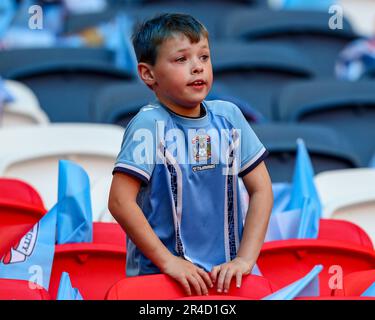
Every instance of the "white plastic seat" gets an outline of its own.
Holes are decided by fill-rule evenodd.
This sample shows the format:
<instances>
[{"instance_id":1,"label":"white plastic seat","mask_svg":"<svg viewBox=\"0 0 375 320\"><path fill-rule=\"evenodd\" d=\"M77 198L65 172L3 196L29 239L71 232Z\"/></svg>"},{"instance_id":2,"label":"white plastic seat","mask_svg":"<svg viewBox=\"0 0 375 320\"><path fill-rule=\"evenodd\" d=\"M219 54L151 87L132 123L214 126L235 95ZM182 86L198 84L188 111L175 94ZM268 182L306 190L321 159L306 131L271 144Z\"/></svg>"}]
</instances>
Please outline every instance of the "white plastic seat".
<instances>
[{"instance_id":1,"label":"white plastic seat","mask_svg":"<svg viewBox=\"0 0 375 320\"><path fill-rule=\"evenodd\" d=\"M29 183L38 190L47 208L51 208L57 202L58 170L58 159L70 159L83 167L89 175L92 195L93 221L112 221L107 207L109 188L112 177L112 172L116 158L120 149L123 135L123 130L120 126L96 124L54 124L40 127L7 128L0 131L0 148L1 152L0 163L0 176L19 178Z\"/></svg>"},{"instance_id":2,"label":"white plastic seat","mask_svg":"<svg viewBox=\"0 0 375 320\"><path fill-rule=\"evenodd\" d=\"M315 183L322 203L323 211L323 218L329 218L346 220L356 224L363 228L374 241L375 239L375 169L371 168L360 168L358 169L350 169L329 171L323 172L315 176Z\"/></svg>"},{"instance_id":3,"label":"white plastic seat","mask_svg":"<svg viewBox=\"0 0 375 320\"><path fill-rule=\"evenodd\" d=\"M347 18L351 23L356 31L363 36L373 36L374 30L375 8L375 2L371 0L339 0L339 4L343 9Z\"/></svg>"},{"instance_id":4,"label":"white plastic seat","mask_svg":"<svg viewBox=\"0 0 375 320\"><path fill-rule=\"evenodd\" d=\"M112 175L106 175L106 176L98 180L95 184L91 185L91 193L92 209L95 220L93 221L108 222L116 222L112 215L110 213L108 207L108 203L109 193L111 185L112 179Z\"/></svg>"},{"instance_id":5,"label":"white plastic seat","mask_svg":"<svg viewBox=\"0 0 375 320\"><path fill-rule=\"evenodd\" d=\"M30 88L23 84L19 82L11 80L5 80L5 86L14 98L14 101L5 104L0 127L18 127L28 125L44 125L49 123L49 119L45 112L41 109L37 98Z\"/></svg>"}]
</instances>

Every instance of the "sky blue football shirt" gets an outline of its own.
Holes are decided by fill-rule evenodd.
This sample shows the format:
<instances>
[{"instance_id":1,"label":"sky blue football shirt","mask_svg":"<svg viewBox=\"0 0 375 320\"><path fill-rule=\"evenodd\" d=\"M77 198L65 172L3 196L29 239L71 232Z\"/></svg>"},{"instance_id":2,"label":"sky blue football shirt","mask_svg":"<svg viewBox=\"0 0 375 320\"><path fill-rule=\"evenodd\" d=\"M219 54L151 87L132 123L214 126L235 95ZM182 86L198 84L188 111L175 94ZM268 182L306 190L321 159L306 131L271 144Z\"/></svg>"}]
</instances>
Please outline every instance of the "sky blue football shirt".
<instances>
[{"instance_id":1,"label":"sky blue football shirt","mask_svg":"<svg viewBox=\"0 0 375 320\"><path fill-rule=\"evenodd\" d=\"M246 175L267 157L267 151L255 134L237 106L229 102L216 100L203 102L204 115L198 118L191 118L177 115L158 102L144 106L130 122L125 130L122 146L115 165L114 172L129 173L143 181L137 201L154 231L167 248L177 256L181 256L208 271L214 266L235 259L243 231L244 214L241 210L241 199L239 189L239 177ZM127 255L126 272L127 276L156 273L160 273L159 269L141 253L131 240L127 238Z\"/></svg>"}]
</instances>

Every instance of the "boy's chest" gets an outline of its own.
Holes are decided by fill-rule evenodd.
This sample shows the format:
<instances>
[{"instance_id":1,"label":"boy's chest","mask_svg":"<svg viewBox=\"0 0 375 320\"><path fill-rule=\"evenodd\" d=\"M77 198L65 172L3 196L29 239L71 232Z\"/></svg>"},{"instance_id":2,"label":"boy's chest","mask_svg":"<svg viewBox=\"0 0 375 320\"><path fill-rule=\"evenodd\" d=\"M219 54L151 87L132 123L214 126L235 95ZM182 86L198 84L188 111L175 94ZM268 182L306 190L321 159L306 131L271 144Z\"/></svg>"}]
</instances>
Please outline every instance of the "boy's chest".
<instances>
[{"instance_id":1,"label":"boy's chest","mask_svg":"<svg viewBox=\"0 0 375 320\"><path fill-rule=\"evenodd\" d=\"M227 128L185 129L173 128L170 130L166 130L163 136L159 137L158 150L158 154L159 160L173 166L178 165L185 173L189 174L202 175L205 171L213 173L216 171L225 174L225 170L237 167L240 161L240 156L241 136L238 130Z\"/></svg>"}]
</instances>

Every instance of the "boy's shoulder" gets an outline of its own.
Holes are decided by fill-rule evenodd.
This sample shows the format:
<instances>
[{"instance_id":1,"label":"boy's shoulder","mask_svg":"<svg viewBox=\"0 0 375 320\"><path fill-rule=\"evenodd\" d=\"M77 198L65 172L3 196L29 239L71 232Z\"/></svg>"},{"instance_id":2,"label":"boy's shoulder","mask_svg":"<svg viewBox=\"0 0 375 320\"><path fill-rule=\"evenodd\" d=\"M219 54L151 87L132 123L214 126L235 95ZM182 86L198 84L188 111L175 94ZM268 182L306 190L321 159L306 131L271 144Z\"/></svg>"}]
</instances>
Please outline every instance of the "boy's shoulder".
<instances>
[{"instance_id":1,"label":"boy's shoulder","mask_svg":"<svg viewBox=\"0 0 375 320\"><path fill-rule=\"evenodd\" d=\"M230 121L230 122L234 122L237 120L239 116L243 116L241 111L237 105L231 102L223 100L208 100L210 101L205 101L206 105L210 111L213 115L214 116L223 117Z\"/></svg>"},{"instance_id":2,"label":"boy's shoulder","mask_svg":"<svg viewBox=\"0 0 375 320\"><path fill-rule=\"evenodd\" d=\"M163 107L156 103L149 103L141 108L128 124L127 128L140 128L144 127L149 129L154 128L156 121L160 121L164 120L168 117L168 113Z\"/></svg>"}]
</instances>

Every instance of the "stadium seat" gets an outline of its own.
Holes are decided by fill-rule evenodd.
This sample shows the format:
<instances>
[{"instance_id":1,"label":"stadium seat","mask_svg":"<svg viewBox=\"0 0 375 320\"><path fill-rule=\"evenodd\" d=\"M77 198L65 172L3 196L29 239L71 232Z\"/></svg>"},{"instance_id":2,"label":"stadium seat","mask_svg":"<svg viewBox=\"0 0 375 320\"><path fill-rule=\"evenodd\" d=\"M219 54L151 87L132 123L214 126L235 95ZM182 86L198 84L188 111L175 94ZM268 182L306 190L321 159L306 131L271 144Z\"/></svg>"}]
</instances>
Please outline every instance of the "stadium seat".
<instances>
[{"instance_id":1,"label":"stadium seat","mask_svg":"<svg viewBox=\"0 0 375 320\"><path fill-rule=\"evenodd\" d=\"M316 175L315 179L315 183L323 208L323 216L327 218L339 219L351 221L364 229L373 240L375 239L375 169L371 168L361 168L357 169L353 169L329 171Z\"/></svg>"},{"instance_id":2,"label":"stadium seat","mask_svg":"<svg viewBox=\"0 0 375 320\"><path fill-rule=\"evenodd\" d=\"M371 239L367 233L363 229L357 225L348 221L331 219L320 219L318 239L325 240L331 240L340 241L366 247L373 250L373 244Z\"/></svg>"},{"instance_id":3,"label":"stadium seat","mask_svg":"<svg viewBox=\"0 0 375 320\"><path fill-rule=\"evenodd\" d=\"M39 103L35 95L28 87L23 84L19 82L10 80L5 80L5 86L8 90L12 96L14 100L5 104L1 118L1 127L11 127L29 125L39 125L48 124L49 120L47 116L44 112L40 107Z\"/></svg>"},{"instance_id":4,"label":"stadium seat","mask_svg":"<svg viewBox=\"0 0 375 320\"><path fill-rule=\"evenodd\" d=\"M316 264L320 264L324 267L323 271L319 274L320 286L320 296L328 296L332 295L329 280L332 276L329 269L333 266L340 266L344 276L350 273L359 271L375 269L375 255L374 250L363 246L354 245L346 242L340 241L313 239L305 240L288 240L268 242L263 245L257 264L263 276L268 279L277 286L281 288L299 279L309 272Z\"/></svg>"},{"instance_id":5,"label":"stadium seat","mask_svg":"<svg viewBox=\"0 0 375 320\"><path fill-rule=\"evenodd\" d=\"M374 80L375 78L375 65L370 67L369 68L365 73L363 76L363 79L369 79Z\"/></svg>"},{"instance_id":6,"label":"stadium seat","mask_svg":"<svg viewBox=\"0 0 375 320\"><path fill-rule=\"evenodd\" d=\"M25 280L0 279L0 300L51 300L49 293L45 289L41 287L37 287L36 285Z\"/></svg>"},{"instance_id":7,"label":"stadium seat","mask_svg":"<svg viewBox=\"0 0 375 320\"><path fill-rule=\"evenodd\" d=\"M213 68L215 81L219 81L229 88L231 95L236 96L246 101L268 119L274 119L273 106L274 99L282 87L289 82L302 79L309 79L314 77L314 69L312 63L307 59L302 56L295 50L283 46L264 44L252 44L239 41L211 41L210 44Z\"/></svg>"},{"instance_id":8,"label":"stadium seat","mask_svg":"<svg viewBox=\"0 0 375 320\"><path fill-rule=\"evenodd\" d=\"M118 223L98 222L93 222L93 243L100 244L110 244L117 245L121 246L125 248L126 243L125 242L126 235L125 234L121 227Z\"/></svg>"},{"instance_id":9,"label":"stadium seat","mask_svg":"<svg viewBox=\"0 0 375 320\"><path fill-rule=\"evenodd\" d=\"M342 285L342 289L334 289L334 296L339 297L360 297L375 281L375 270L367 270L365 271L361 271L348 274L343 278Z\"/></svg>"},{"instance_id":10,"label":"stadium seat","mask_svg":"<svg viewBox=\"0 0 375 320\"><path fill-rule=\"evenodd\" d=\"M362 164L351 149L349 144L343 139L332 129L316 125L292 124L276 123L270 124L251 125L255 132L270 153L265 162L270 173L273 182L290 182L293 177L297 147L296 141L299 137L303 139L310 155L315 173L317 173L328 170L338 169L357 168Z\"/></svg>"},{"instance_id":11,"label":"stadium seat","mask_svg":"<svg viewBox=\"0 0 375 320\"><path fill-rule=\"evenodd\" d=\"M254 0L245 0L227 1L223 0L217 1L203 0L201 1L173 1L168 2L162 1L159 2L155 1L143 1L128 7L126 7L125 11L136 23L155 16L158 14L176 12L181 13L190 14L203 23L209 31L210 39L218 39L222 36L220 27L219 27L222 22L224 16L233 11L238 10L243 10L248 8L255 4Z\"/></svg>"},{"instance_id":12,"label":"stadium seat","mask_svg":"<svg viewBox=\"0 0 375 320\"><path fill-rule=\"evenodd\" d=\"M45 111L52 122L93 122L89 111L94 95L101 87L106 85L125 82L133 79L133 75L108 64L92 61L88 61L83 58L81 61L62 61L41 65L33 65L16 71L11 74L9 78L20 81L30 87L37 96L43 110Z\"/></svg>"},{"instance_id":13,"label":"stadium seat","mask_svg":"<svg viewBox=\"0 0 375 320\"><path fill-rule=\"evenodd\" d=\"M340 51L351 41L357 37L347 20L343 20L343 28L329 28L328 24L332 16L327 12L311 11L289 10L268 10L260 9L258 10L237 10L225 16L221 24L223 37L230 38L243 39L252 43L259 42L266 43L277 46L283 45L292 47L298 50L300 54L311 58L314 67L319 76L333 78L335 61Z\"/></svg>"},{"instance_id":14,"label":"stadium seat","mask_svg":"<svg viewBox=\"0 0 375 320\"><path fill-rule=\"evenodd\" d=\"M36 190L30 185L25 182L15 179L0 178L0 259L9 251L11 247L17 243L43 216L47 212L41 198Z\"/></svg>"},{"instance_id":15,"label":"stadium seat","mask_svg":"<svg viewBox=\"0 0 375 320\"><path fill-rule=\"evenodd\" d=\"M78 288L84 300L103 300L108 289L121 279L125 278L126 258L126 253L125 246L121 246L113 244L93 243L75 243L71 244L56 245L54 258L51 275L49 290L50 295L55 299L56 297L61 275L64 271L69 273L73 288Z\"/></svg>"},{"instance_id":16,"label":"stadium seat","mask_svg":"<svg viewBox=\"0 0 375 320\"><path fill-rule=\"evenodd\" d=\"M115 56L113 51L107 49L97 48L78 48L56 47L51 48L29 48L5 50L0 51L0 74L4 77L12 77L26 69L38 67L48 67L52 65L60 64L79 63L86 62L107 64L114 66Z\"/></svg>"},{"instance_id":17,"label":"stadium seat","mask_svg":"<svg viewBox=\"0 0 375 320\"><path fill-rule=\"evenodd\" d=\"M100 12L90 13L79 13L81 14L74 13L70 13L66 15L64 27L64 31L67 33L77 33L82 31L88 28L94 27L102 23L108 22L115 17L118 12L118 8L107 7L106 9Z\"/></svg>"},{"instance_id":18,"label":"stadium seat","mask_svg":"<svg viewBox=\"0 0 375 320\"><path fill-rule=\"evenodd\" d=\"M94 221L97 221L111 223L115 222L114 218L111 214L109 210L108 205L109 194L111 186L112 180L112 175L105 175L104 177L98 178L96 182L92 184L91 189L91 203Z\"/></svg>"},{"instance_id":19,"label":"stadium seat","mask_svg":"<svg viewBox=\"0 0 375 320\"><path fill-rule=\"evenodd\" d=\"M155 97L151 90L143 83L133 81L135 82L130 82L106 86L99 90L95 99L91 107L92 108L91 113L95 122L116 124L125 127L128 123L142 107L155 100Z\"/></svg>"},{"instance_id":20,"label":"stadium seat","mask_svg":"<svg viewBox=\"0 0 375 320\"><path fill-rule=\"evenodd\" d=\"M96 188L104 194L109 194L109 190L104 190L101 179L110 179L112 170L121 145L124 130L118 126L98 124L52 124L48 126L37 126L18 128L7 128L0 131L0 148L2 156L0 160L0 176L19 178L32 184L39 192L47 208L51 208L57 202L57 191L58 159L69 159L81 165L88 172L91 187L95 194ZM93 220L97 221L101 213L95 208L106 208L107 199L103 197L95 200L102 201L93 205ZM104 183L104 187L108 187L108 183Z\"/></svg>"},{"instance_id":21,"label":"stadium seat","mask_svg":"<svg viewBox=\"0 0 375 320\"><path fill-rule=\"evenodd\" d=\"M375 98L374 83L371 81L362 81L354 82L323 80L317 80L315 81L304 81L288 85L284 87L278 101L277 112L279 120L287 122L300 122L306 124L318 124L335 129L341 136L348 140L352 149L360 159L362 166L367 166L375 149L375 130L373 130L373 126L375 119Z\"/></svg>"},{"instance_id":22,"label":"stadium seat","mask_svg":"<svg viewBox=\"0 0 375 320\"><path fill-rule=\"evenodd\" d=\"M106 300L165 300L186 298L187 297L181 285L168 276L163 274L155 274L153 275L149 275L133 277L129 277L121 280L113 286L111 287L106 296ZM274 292L275 288L267 279L259 276L250 275L243 277L241 288L236 288L234 280L232 281L228 293L220 295L217 291L215 286L212 288L208 288L209 292L209 296L220 296L224 297L229 296L233 296L250 299L260 299Z\"/></svg>"}]
</instances>

